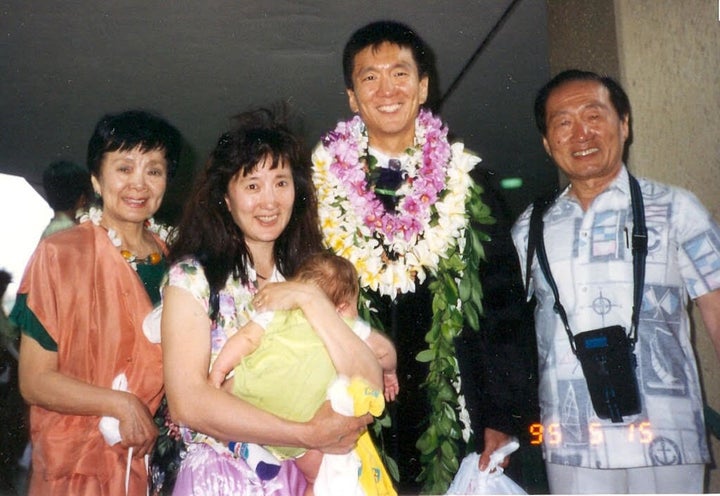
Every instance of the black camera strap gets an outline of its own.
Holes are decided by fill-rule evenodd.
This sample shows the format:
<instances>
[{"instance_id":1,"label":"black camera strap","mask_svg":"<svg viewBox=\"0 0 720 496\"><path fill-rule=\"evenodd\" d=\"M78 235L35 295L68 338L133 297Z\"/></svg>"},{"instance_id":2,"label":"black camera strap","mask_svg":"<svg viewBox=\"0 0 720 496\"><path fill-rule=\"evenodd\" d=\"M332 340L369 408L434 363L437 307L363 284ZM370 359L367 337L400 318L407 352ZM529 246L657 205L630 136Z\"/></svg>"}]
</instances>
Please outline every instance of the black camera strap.
<instances>
[{"instance_id":1,"label":"black camera strap","mask_svg":"<svg viewBox=\"0 0 720 496\"><path fill-rule=\"evenodd\" d=\"M629 178L633 219L632 243L634 288L631 327L628 337L633 347L637 341L637 330L642 299L648 242L643 200L639 184L634 176L628 174ZM554 311L558 314L562 321L570 342L573 352L577 353L576 347L565 309L560 302L558 289L551 272L544 243L543 230L543 215L556 199L558 195L555 191L552 195L538 199L534 203L529 225L527 263L526 268L526 287L529 288L529 282L533 257L536 252L539 265L555 297Z\"/></svg>"}]
</instances>

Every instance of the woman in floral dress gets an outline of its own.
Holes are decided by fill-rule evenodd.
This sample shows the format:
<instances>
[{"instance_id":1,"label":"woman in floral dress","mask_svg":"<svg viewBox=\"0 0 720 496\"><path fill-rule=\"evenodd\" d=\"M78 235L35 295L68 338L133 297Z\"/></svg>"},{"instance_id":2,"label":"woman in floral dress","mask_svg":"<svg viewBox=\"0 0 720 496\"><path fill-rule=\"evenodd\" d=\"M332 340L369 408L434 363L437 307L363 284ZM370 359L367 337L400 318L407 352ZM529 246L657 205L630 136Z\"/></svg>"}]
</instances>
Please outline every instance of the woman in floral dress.
<instances>
[{"instance_id":1,"label":"woman in floral dress","mask_svg":"<svg viewBox=\"0 0 720 496\"><path fill-rule=\"evenodd\" d=\"M239 115L237 128L221 136L185 210L171 254L172 264L163 293L162 341L167 398L171 416L179 426L185 449L172 494L215 495L221 494L252 495L302 494L306 484L293 462L285 462L278 476L265 482L227 447L229 441L295 446L335 453L348 452L372 417L350 418L334 414L327 403L310 422L303 424L286 421L254 407L223 390L212 387L207 381L209 367L228 337L247 322L252 310L301 308L325 344L339 374L380 377L379 364L368 347L341 320L329 299L315 286L294 282L280 282L293 275L302 258L321 249L319 228L309 160L296 138L266 109Z\"/></svg>"}]
</instances>

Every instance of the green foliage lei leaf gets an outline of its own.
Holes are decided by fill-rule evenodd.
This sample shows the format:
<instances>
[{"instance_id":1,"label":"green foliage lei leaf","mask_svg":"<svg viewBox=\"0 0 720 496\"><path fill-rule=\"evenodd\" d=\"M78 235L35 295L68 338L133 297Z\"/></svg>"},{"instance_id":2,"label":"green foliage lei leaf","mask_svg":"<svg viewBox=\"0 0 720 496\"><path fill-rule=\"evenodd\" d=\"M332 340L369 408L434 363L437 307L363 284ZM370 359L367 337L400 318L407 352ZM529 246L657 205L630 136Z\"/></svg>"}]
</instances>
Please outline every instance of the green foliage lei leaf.
<instances>
[{"instance_id":1,"label":"green foliage lei leaf","mask_svg":"<svg viewBox=\"0 0 720 496\"><path fill-rule=\"evenodd\" d=\"M478 225L494 223L489 209L481 200L482 189L474 183L466 205L470 223L465 233L466 241L462 255L457 252L441 260L437 276L428 286L433 295L433 317L431 327L424 338L429 347L417 356L417 360L429 362L429 374L423 385L432 407L427 429L421 436L416 445L420 451L423 468L419 478L423 483L423 494L445 494L465 453L465 445L462 435L463 427L460 417L459 393L457 388L459 372L454 346L454 339L462 331L464 323L475 331L479 331L479 318L482 314L482 289L479 277L479 266L484 257L482 241L489 241L488 237L477 229Z\"/></svg>"}]
</instances>

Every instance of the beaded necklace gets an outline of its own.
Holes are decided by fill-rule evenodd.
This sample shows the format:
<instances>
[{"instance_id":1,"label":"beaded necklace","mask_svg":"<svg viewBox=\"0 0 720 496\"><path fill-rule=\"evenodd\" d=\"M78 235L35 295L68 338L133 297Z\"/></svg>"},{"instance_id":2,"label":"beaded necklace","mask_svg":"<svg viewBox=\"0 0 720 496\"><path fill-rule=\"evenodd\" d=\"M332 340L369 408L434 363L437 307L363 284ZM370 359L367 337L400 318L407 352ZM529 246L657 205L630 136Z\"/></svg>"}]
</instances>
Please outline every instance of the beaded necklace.
<instances>
[{"instance_id":1,"label":"beaded necklace","mask_svg":"<svg viewBox=\"0 0 720 496\"><path fill-rule=\"evenodd\" d=\"M162 259L162 255L158 252L154 252L146 257L142 258L138 258L135 254L128 250L122 249L120 252L124 259L129 263L135 268L137 266L132 264L142 264L157 265Z\"/></svg>"},{"instance_id":2,"label":"beaded necklace","mask_svg":"<svg viewBox=\"0 0 720 496\"><path fill-rule=\"evenodd\" d=\"M92 205L89 210L80 216L80 223L90 221L95 225L105 228L113 246L120 248L123 243L114 229L105 227L101 223L103 210ZM162 261L162 254L159 252L151 252L147 257L140 258L134 253L126 249L120 249L120 253L133 269L137 271L137 264L156 265ZM169 231L167 227L157 223L151 218L144 222L144 227L150 231L156 234L165 242L168 237Z\"/></svg>"}]
</instances>

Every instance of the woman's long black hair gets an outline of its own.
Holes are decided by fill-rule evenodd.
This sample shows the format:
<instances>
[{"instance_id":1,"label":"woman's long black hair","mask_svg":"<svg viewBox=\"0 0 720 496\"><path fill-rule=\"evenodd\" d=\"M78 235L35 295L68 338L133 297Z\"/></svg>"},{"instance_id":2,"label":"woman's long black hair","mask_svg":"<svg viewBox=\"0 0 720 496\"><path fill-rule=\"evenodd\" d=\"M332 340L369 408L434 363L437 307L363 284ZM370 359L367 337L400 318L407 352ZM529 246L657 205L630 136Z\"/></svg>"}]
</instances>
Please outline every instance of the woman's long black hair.
<instances>
[{"instance_id":1,"label":"woman's long black hair","mask_svg":"<svg viewBox=\"0 0 720 496\"><path fill-rule=\"evenodd\" d=\"M195 183L190 201L186 205L176 236L171 246L169 259L171 263L187 256L195 257L203 267L213 295L222 289L230 275L248 284L248 267L253 261L245 241L244 234L234 221L226 205L225 198L231 180L238 174L246 175L265 159L272 162L271 169L283 165L291 169L295 192L295 199L289 223L274 244L274 257L278 270L286 277L291 277L305 257L322 249L317 209L317 202L312 180L312 169L309 153L300 140L288 128L284 116L266 107L235 116L236 127L220 137L205 166Z\"/></svg>"}]
</instances>

